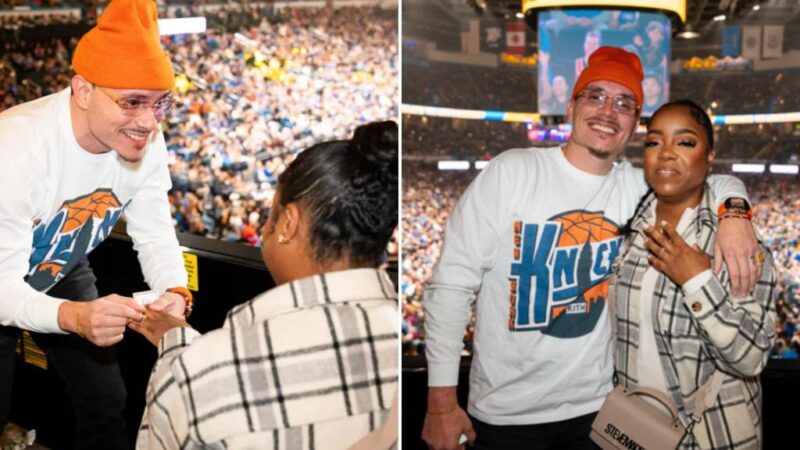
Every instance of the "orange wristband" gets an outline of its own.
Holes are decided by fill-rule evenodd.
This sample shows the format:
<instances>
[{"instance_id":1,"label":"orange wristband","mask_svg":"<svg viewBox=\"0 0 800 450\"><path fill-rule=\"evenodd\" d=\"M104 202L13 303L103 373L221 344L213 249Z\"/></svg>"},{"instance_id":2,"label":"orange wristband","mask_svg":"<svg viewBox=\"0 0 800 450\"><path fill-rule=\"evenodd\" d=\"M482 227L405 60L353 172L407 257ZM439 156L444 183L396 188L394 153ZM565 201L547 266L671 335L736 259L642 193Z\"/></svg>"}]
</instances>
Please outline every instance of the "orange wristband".
<instances>
[{"instance_id":1,"label":"orange wristband","mask_svg":"<svg viewBox=\"0 0 800 450\"><path fill-rule=\"evenodd\" d=\"M182 296L185 300L185 304L184 317L189 317L192 311L193 307L193 296L191 292L187 288L183 287L174 287L167 289L167 293L168 292L174 293Z\"/></svg>"}]
</instances>

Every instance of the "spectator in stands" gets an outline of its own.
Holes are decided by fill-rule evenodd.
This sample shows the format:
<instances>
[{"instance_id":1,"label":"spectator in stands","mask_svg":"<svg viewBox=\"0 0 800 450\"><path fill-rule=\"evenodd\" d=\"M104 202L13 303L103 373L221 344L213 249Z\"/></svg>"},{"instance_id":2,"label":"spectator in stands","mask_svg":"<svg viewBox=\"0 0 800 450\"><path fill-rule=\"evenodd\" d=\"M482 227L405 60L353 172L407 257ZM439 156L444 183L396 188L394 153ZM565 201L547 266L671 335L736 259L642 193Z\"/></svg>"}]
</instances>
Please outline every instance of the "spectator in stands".
<instances>
[{"instance_id":1,"label":"spectator in stands","mask_svg":"<svg viewBox=\"0 0 800 450\"><path fill-rule=\"evenodd\" d=\"M587 67L589 58L601 45L601 35L600 31L591 30L586 32L584 39L583 48L584 52L582 56L578 57L575 61L574 79L578 79L583 70Z\"/></svg>"},{"instance_id":2,"label":"spectator in stands","mask_svg":"<svg viewBox=\"0 0 800 450\"><path fill-rule=\"evenodd\" d=\"M642 62L644 66L651 70L655 70L664 74L668 73L669 65L667 47L669 44L667 40L663 25L659 21L653 20L648 23L645 30L646 34L644 38L638 35L634 39L634 44L640 48L639 52L642 58Z\"/></svg>"},{"instance_id":3,"label":"spectator in stands","mask_svg":"<svg viewBox=\"0 0 800 450\"><path fill-rule=\"evenodd\" d=\"M631 32L639 25L640 17L640 12L633 10L612 10L610 13L610 17L608 23L608 29L611 30Z\"/></svg>"},{"instance_id":4,"label":"spectator in stands","mask_svg":"<svg viewBox=\"0 0 800 450\"><path fill-rule=\"evenodd\" d=\"M664 102L662 87L657 75L652 72L645 71L645 77L643 81L643 93L644 93L642 109L642 115L649 116Z\"/></svg>"},{"instance_id":5,"label":"spectator in stands","mask_svg":"<svg viewBox=\"0 0 800 450\"><path fill-rule=\"evenodd\" d=\"M30 331L57 375L64 381L76 418L75 447L82 449L128 449L128 434L122 413L126 406L126 393L112 345L122 340L127 322L141 320L144 309L132 299L111 294L100 299L86 255L106 238L117 220L124 211L147 283L161 294L154 309L182 316L191 300L179 247L171 222L166 196L169 185L166 148L161 133L156 132L172 102L173 68L158 40L156 4L148 0L114 0L105 11L98 26L87 33L77 47L72 63L77 73L72 79L70 89L13 108L0 115L0 288L3 293L0 312L0 425L7 421L15 348L22 328Z\"/></svg>"},{"instance_id":6,"label":"spectator in stands","mask_svg":"<svg viewBox=\"0 0 800 450\"><path fill-rule=\"evenodd\" d=\"M548 101L547 99L540 109L539 113L545 115L549 114L554 115L559 115L566 112L566 108L569 100L568 85L566 78L562 74L558 74L553 77L552 84L552 95Z\"/></svg>"},{"instance_id":7,"label":"spectator in stands","mask_svg":"<svg viewBox=\"0 0 800 450\"><path fill-rule=\"evenodd\" d=\"M551 14L552 18L544 25L547 29L557 32L565 28L572 28L601 30L606 28L611 15L611 11L599 10L553 10Z\"/></svg>"},{"instance_id":8,"label":"spectator in stands","mask_svg":"<svg viewBox=\"0 0 800 450\"><path fill-rule=\"evenodd\" d=\"M712 121L701 107L689 100L665 104L656 111L648 125L644 159L644 175L651 189L638 205L636 213L626 227L627 236L620 252L614 295L610 300L616 304L616 337L615 368L619 383L627 389L650 388L671 399L677 407L682 424L703 423L689 429L679 448L761 448L761 391L758 375L765 366L774 342L776 275L767 247L763 243L751 262L758 267L758 282L753 293L743 296L733 294L727 267L714 276L711 258L718 225L716 199L706 183L715 155ZM694 394L699 390L710 393L712 408L701 407ZM727 202L725 215L748 214ZM713 433L724 428L727 433ZM724 384L724 392L718 390Z\"/></svg>"},{"instance_id":9,"label":"spectator in stands","mask_svg":"<svg viewBox=\"0 0 800 450\"><path fill-rule=\"evenodd\" d=\"M638 123L642 96L643 70L637 56L618 48L602 47L592 54L589 64L575 84L567 113L574 129L565 147L511 150L493 159L473 182L449 217L442 255L427 286L424 300L429 383L428 404L422 438L435 450L458 448L459 435L464 433L476 449L574 448L580 445L591 446L588 437L590 425L612 384L608 322L601 319L607 295L607 278L619 241L617 224L627 221L646 187L640 171L625 163L614 166L614 158L624 149ZM755 254L756 248L752 225L747 219L724 219L736 231L724 240L726 262L740 272L733 276L737 293L752 289L748 256ZM457 403L456 390L464 332L472 303L477 308L469 408L471 419ZM728 178L716 180L720 191L744 195L739 183ZM552 272L575 274L553 277ZM744 244L748 251L737 253Z\"/></svg>"},{"instance_id":10,"label":"spectator in stands","mask_svg":"<svg viewBox=\"0 0 800 450\"><path fill-rule=\"evenodd\" d=\"M566 107L569 100L568 83L563 73L553 71L549 65L550 56L549 52L539 51L540 74L542 85L542 94L539 100L539 113L543 115L563 115L566 111Z\"/></svg>"},{"instance_id":11,"label":"spectator in stands","mask_svg":"<svg viewBox=\"0 0 800 450\"><path fill-rule=\"evenodd\" d=\"M146 409L136 448L188 449L224 446L228 448L277 448L306 449L321 445L330 449L345 449L383 420L397 387L398 329L396 291L386 273L378 269L397 222L398 159L397 126L389 121L360 126L351 141L335 141L318 144L302 152L280 177L276 196L262 235L263 259L278 286L231 311L222 329L200 335L181 318L148 310L146 320L130 325L159 347L159 357L149 383ZM246 382L241 389L230 383L231 377L241 374L260 383Z\"/></svg>"}]
</instances>

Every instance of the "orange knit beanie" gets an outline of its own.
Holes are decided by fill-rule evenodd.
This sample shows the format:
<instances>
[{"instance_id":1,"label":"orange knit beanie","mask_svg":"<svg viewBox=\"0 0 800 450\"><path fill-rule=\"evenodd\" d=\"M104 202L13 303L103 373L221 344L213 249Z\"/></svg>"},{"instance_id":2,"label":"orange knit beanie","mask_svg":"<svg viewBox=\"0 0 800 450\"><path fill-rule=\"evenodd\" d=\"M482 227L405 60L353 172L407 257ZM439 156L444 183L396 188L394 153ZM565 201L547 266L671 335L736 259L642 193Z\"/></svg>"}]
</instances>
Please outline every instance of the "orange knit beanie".
<instances>
[{"instance_id":1,"label":"orange knit beanie","mask_svg":"<svg viewBox=\"0 0 800 450\"><path fill-rule=\"evenodd\" d=\"M588 65L581 73L573 88L572 96L573 100L581 90L590 82L603 80L615 82L628 88L633 92L638 104L642 104L643 93L642 82L644 77L642 65L637 55L617 47L604 46L597 49L589 58Z\"/></svg>"},{"instance_id":2,"label":"orange knit beanie","mask_svg":"<svg viewBox=\"0 0 800 450\"><path fill-rule=\"evenodd\" d=\"M155 0L112 0L99 19L97 25L82 37L75 50L72 62L74 70L90 82L105 87L123 89L166 90L173 88L174 76L170 60L160 43Z\"/></svg>"}]
</instances>

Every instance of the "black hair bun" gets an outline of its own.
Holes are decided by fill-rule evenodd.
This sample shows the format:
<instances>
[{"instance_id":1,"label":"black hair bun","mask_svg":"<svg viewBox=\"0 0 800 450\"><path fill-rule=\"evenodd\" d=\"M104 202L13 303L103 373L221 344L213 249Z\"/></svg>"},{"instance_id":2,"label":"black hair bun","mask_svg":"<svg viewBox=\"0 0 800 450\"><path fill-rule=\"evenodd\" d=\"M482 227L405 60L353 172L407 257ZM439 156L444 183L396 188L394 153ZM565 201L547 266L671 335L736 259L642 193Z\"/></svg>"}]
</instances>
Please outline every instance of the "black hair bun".
<instances>
[{"instance_id":1,"label":"black hair bun","mask_svg":"<svg viewBox=\"0 0 800 450\"><path fill-rule=\"evenodd\" d=\"M357 127L351 141L351 147L362 155L369 162L379 167L382 172L397 173L398 163L398 125L393 121L383 121L381 122L373 122Z\"/></svg>"}]
</instances>

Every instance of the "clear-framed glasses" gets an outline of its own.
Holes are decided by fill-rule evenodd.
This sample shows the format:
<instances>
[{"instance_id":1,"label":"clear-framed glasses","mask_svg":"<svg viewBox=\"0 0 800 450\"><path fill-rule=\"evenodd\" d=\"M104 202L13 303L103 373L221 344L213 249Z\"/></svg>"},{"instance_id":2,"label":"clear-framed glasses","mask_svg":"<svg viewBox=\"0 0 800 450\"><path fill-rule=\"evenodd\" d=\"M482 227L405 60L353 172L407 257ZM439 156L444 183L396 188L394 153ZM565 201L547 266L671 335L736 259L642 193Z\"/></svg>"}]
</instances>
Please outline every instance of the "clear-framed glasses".
<instances>
[{"instance_id":1,"label":"clear-framed glasses","mask_svg":"<svg viewBox=\"0 0 800 450\"><path fill-rule=\"evenodd\" d=\"M606 104L606 100L611 98L613 110L621 114L632 116L636 115L639 108L635 99L625 95L619 95L611 97L605 91L599 90L587 90L579 93L576 97L584 98L592 105L598 107L602 107Z\"/></svg>"},{"instance_id":2,"label":"clear-framed glasses","mask_svg":"<svg viewBox=\"0 0 800 450\"><path fill-rule=\"evenodd\" d=\"M157 120L163 120L168 112L175 103L175 99L170 97L163 98L151 104L147 103L136 97L124 98L118 98L109 93L104 89L98 86L94 86L118 105L124 115L129 116L136 116L146 109L152 109Z\"/></svg>"}]
</instances>

